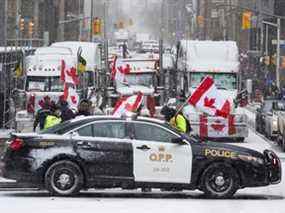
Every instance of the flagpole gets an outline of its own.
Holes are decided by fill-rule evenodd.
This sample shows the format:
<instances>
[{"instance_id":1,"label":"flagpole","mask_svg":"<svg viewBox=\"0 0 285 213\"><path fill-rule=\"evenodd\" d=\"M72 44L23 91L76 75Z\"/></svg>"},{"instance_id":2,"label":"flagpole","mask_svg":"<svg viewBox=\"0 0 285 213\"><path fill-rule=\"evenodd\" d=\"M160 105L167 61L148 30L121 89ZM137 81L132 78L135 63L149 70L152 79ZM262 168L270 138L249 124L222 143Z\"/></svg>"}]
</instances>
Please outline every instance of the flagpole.
<instances>
[{"instance_id":1,"label":"flagpole","mask_svg":"<svg viewBox=\"0 0 285 213\"><path fill-rule=\"evenodd\" d=\"M179 108L176 112L175 116L177 116L178 115L180 111L182 111L184 107L188 104L189 98L190 100L191 94Z\"/></svg>"}]
</instances>

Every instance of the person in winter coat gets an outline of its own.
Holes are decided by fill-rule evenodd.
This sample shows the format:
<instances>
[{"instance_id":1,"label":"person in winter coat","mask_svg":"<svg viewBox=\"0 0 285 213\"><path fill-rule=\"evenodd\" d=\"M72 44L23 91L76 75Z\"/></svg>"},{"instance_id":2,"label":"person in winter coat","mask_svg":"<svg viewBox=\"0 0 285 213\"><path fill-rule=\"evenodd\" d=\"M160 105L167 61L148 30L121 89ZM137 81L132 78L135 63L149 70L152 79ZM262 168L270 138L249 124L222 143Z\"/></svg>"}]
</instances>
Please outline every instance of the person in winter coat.
<instances>
[{"instance_id":1,"label":"person in winter coat","mask_svg":"<svg viewBox=\"0 0 285 213\"><path fill-rule=\"evenodd\" d=\"M51 114L47 115L47 116L45 120L44 129L47 129L57 124L61 123L61 113L60 109L55 109L57 108L53 109Z\"/></svg>"},{"instance_id":2,"label":"person in winter coat","mask_svg":"<svg viewBox=\"0 0 285 213\"><path fill-rule=\"evenodd\" d=\"M91 115L91 102L88 100L85 99L81 100L78 106L78 111L76 115L77 116L87 116Z\"/></svg>"},{"instance_id":3,"label":"person in winter coat","mask_svg":"<svg viewBox=\"0 0 285 213\"><path fill-rule=\"evenodd\" d=\"M58 104L58 106L61 112L61 118L62 122L69 120L74 118L75 116L74 112L69 108L69 105L67 101L62 97L61 96Z\"/></svg>"},{"instance_id":4,"label":"person in winter coat","mask_svg":"<svg viewBox=\"0 0 285 213\"><path fill-rule=\"evenodd\" d=\"M176 110L167 106L164 106L161 110L161 114L164 115L165 120L170 123L171 126L175 128L180 132L182 133L186 133L189 132L189 128L191 127L188 127L187 121L182 112L178 112L177 114Z\"/></svg>"},{"instance_id":5,"label":"person in winter coat","mask_svg":"<svg viewBox=\"0 0 285 213\"><path fill-rule=\"evenodd\" d=\"M38 125L39 125L40 130L43 130L44 128L45 120L48 115L51 114L51 102L49 97L45 97L43 101L41 103L41 108L37 111L33 125L33 131L35 132Z\"/></svg>"}]
</instances>

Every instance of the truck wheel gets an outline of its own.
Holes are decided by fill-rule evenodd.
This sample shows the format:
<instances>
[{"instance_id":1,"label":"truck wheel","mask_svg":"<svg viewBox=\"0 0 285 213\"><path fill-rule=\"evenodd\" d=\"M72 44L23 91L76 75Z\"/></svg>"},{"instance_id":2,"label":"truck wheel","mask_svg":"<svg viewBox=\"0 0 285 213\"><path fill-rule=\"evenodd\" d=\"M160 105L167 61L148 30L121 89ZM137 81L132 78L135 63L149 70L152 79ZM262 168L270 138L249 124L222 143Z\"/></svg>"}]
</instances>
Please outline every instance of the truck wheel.
<instances>
[{"instance_id":1,"label":"truck wheel","mask_svg":"<svg viewBox=\"0 0 285 213\"><path fill-rule=\"evenodd\" d=\"M258 124L256 122L256 132L260 132L260 129Z\"/></svg>"},{"instance_id":2,"label":"truck wheel","mask_svg":"<svg viewBox=\"0 0 285 213\"><path fill-rule=\"evenodd\" d=\"M212 163L211 165L207 167L205 171L203 173L201 181L201 188L207 197L214 198L228 198L232 196L237 190L239 185L238 182L238 176L236 170L231 166L225 163Z\"/></svg>"},{"instance_id":3,"label":"truck wheel","mask_svg":"<svg viewBox=\"0 0 285 213\"><path fill-rule=\"evenodd\" d=\"M284 153L285 151L285 133L284 131L283 136L281 142L281 148Z\"/></svg>"},{"instance_id":4,"label":"truck wheel","mask_svg":"<svg viewBox=\"0 0 285 213\"><path fill-rule=\"evenodd\" d=\"M49 167L45 175L45 184L46 188L52 195L67 196L74 195L78 193L82 188L84 181L83 173L82 172L78 165L70 161L66 160L64 160L56 162Z\"/></svg>"}]
</instances>

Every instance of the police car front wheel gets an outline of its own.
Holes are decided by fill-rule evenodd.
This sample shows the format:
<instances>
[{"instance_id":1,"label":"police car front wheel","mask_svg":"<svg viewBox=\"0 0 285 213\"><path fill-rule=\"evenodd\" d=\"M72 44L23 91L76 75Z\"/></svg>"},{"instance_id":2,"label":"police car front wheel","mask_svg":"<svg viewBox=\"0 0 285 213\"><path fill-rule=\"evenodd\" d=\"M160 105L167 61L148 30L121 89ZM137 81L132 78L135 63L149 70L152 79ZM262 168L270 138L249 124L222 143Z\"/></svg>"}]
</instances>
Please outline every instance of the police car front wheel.
<instances>
[{"instance_id":1,"label":"police car front wheel","mask_svg":"<svg viewBox=\"0 0 285 213\"><path fill-rule=\"evenodd\" d=\"M236 170L231 166L227 164L223 163L214 163L210 165L209 165L203 173L202 177L201 186L202 191L204 192L207 197L214 198L226 198L230 197L237 191L238 187L238 176Z\"/></svg>"},{"instance_id":2,"label":"police car front wheel","mask_svg":"<svg viewBox=\"0 0 285 213\"><path fill-rule=\"evenodd\" d=\"M82 172L79 166L76 164L70 161L66 160L64 160L56 162L49 167L45 175L45 184L47 189L52 195L67 196L74 195L78 193L81 189L83 185L83 180L84 180Z\"/></svg>"}]
</instances>

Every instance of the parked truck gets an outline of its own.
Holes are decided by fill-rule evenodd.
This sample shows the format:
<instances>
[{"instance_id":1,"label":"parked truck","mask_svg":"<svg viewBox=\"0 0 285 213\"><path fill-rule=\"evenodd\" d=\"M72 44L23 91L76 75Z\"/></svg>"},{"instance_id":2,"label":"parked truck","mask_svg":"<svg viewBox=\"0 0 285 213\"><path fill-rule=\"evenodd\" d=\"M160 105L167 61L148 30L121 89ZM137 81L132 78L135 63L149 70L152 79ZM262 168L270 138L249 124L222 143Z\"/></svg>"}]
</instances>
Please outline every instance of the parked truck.
<instances>
[{"instance_id":1,"label":"parked truck","mask_svg":"<svg viewBox=\"0 0 285 213\"><path fill-rule=\"evenodd\" d=\"M183 92L188 96L195 90L205 76L211 76L214 80L216 86L220 94L231 102L231 106L235 105L234 102L240 90L239 86L240 78L238 48L235 42L231 41L201 41L183 40L178 44L177 54L178 82L180 82L177 86L179 92ZM189 120L195 133L201 136L202 132L201 130L206 130L206 137L211 138L230 138L242 141L248 136L248 128L246 122L246 115L242 114L238 114L236 109L233 106L231 110L232 119L228 120L215 116L206 116L195 108L189 105L183 109ZM225 131L231 129L235 131Z\"/></svg>"},{"instance_id":2,"label":"parked truck","mask_svg":"<svg viewBox=\"0 0 285 213\"><path fill-rule=\"evenodd\" d=\"M21 88L17 88L18 97L20 97L22 103L24 108L18 110L16 114L16 122L18 131L31 131L35 113L40 109L40 104L43 99L47 96L52 100L56 102L63 93L64 86L60 79L61 71L61 61L63 60L70 65L76 67L77 65L77 58L72 53L71 49L64 47L43 47L36 49L33 55L28 56L24 60L24 83Z\"/></svg>"},{"instance_id":3,"label":"parked truck","mask_svg":"<svg viewBox=\"0 0 285 213\"><path fill-rule=\"evenodd\" d=\"M160 103L160 100L162 96L162 91L159 86L158 75L158 59L141 59L133 58L131 59L120 59L122 64L130 66L130 72L125 75L125 83L123 83L114 79L111 81L111 85L108 88L107 98L108 98L109 109L106 111L110 113L115 105L118 99L125 96L126 97L133 95L140 92L144 95L144 105L143 114L149 114L147 107L147 100L152 101L157 107Z\"/></svg>"}]
</instances>

